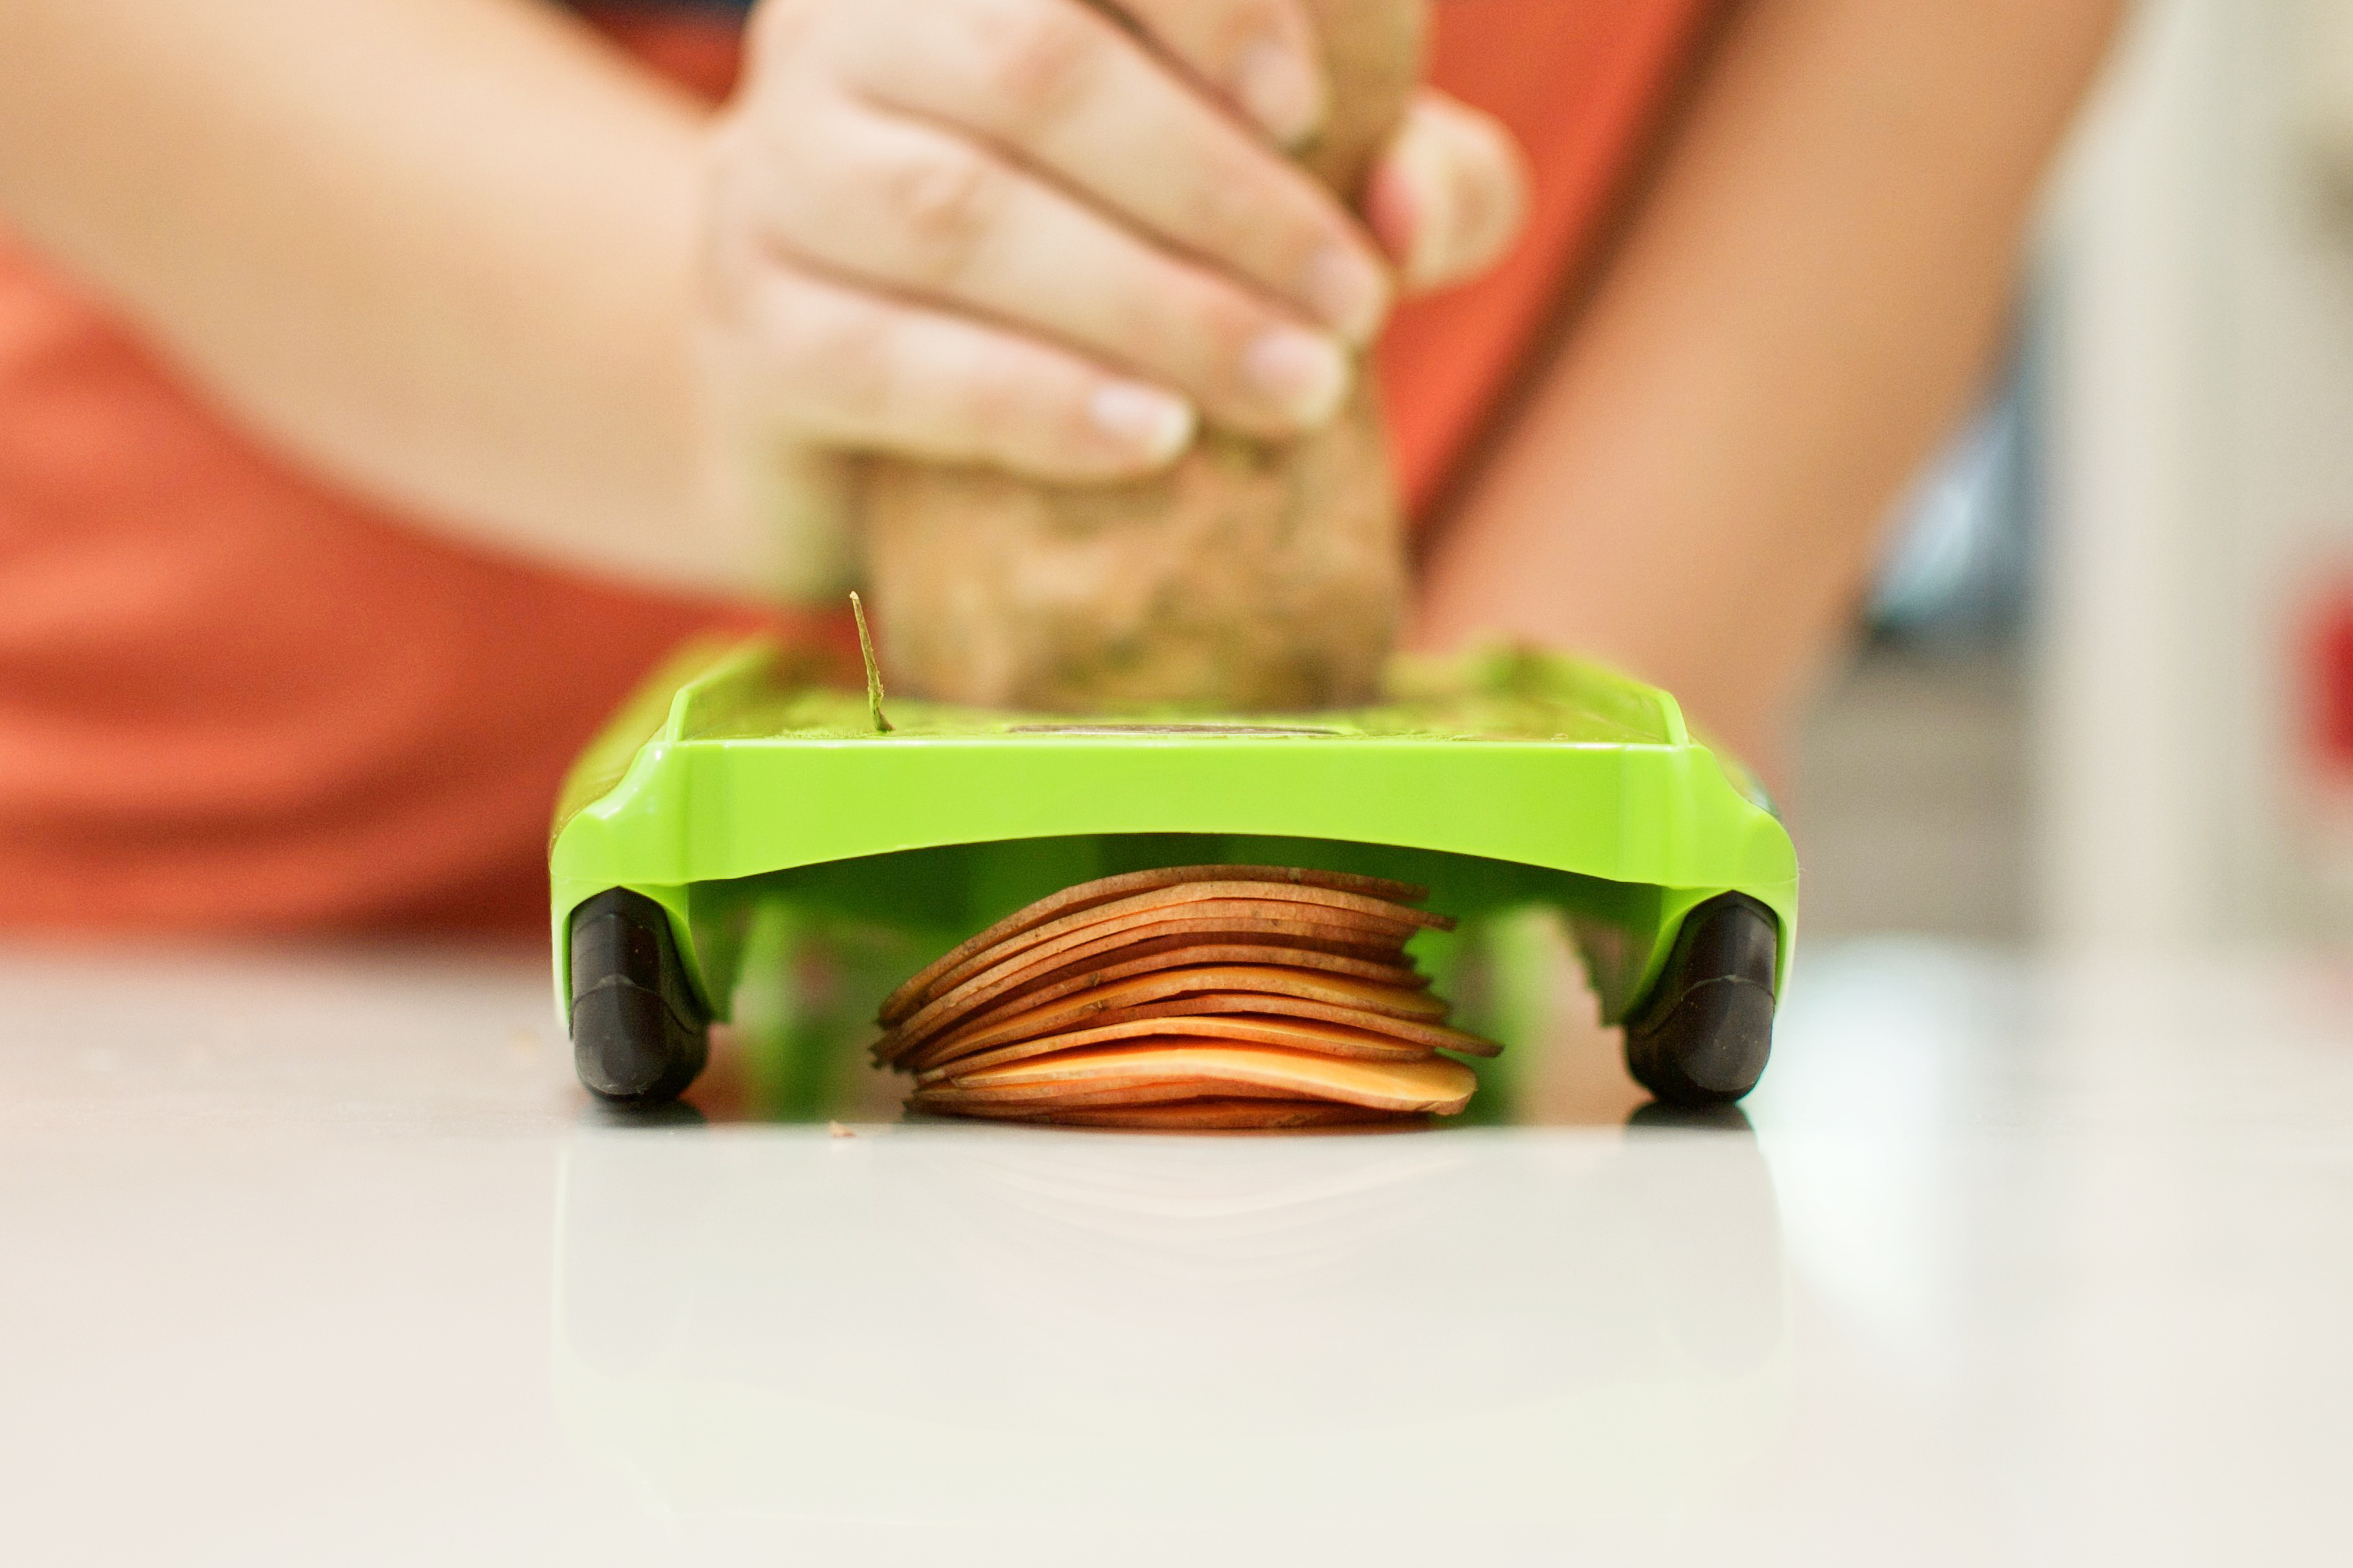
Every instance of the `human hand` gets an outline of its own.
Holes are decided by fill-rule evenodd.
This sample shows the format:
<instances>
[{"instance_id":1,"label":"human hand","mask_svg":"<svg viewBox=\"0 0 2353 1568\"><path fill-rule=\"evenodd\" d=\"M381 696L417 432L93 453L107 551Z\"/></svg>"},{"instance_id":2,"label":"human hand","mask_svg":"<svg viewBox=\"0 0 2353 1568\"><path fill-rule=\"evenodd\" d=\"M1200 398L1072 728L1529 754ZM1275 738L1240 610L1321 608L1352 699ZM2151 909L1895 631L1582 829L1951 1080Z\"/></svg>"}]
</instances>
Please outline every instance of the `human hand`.
<instances>
[{"instance_id":1,"label":"human hand","mask_svg":"<svg viewBox=\"0 0 2353 1568\"><path fill-rule=\"evenodd\" d=\"M1278 439L1329 420L1398 288L1459 279L1501 249L1519 206L1516 155L1493 122L1433 94L1419 100L1367 186L1370 232L1282 153L1320 121L1327 89L1300 0L1123 0L1120 21L1080 0L769 0L754 15L747 84L712 133L701 324L728 424L769 451L876 450L1069 482L1128 478L1169 462L1188 444L1198 419Z\"/></svg>"}]
</instances>

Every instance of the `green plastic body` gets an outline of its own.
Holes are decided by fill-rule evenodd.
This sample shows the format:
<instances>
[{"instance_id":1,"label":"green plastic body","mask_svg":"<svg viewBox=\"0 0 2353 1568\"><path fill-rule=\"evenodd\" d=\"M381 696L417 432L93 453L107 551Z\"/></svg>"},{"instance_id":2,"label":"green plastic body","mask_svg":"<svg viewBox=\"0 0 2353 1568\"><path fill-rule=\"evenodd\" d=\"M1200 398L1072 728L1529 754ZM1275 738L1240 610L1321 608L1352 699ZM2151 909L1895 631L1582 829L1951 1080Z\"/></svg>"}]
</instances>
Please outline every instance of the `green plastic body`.
<instances>
[{"instance_id":1,"label":"green plastic body","mask_svg":"<svg viewBox=\"0 0 2353 1568\"><path fill-rule=\"evenodd\" d=\"M567 994L567 921L579 903L611 887L631 888L668 909L694 984L714 1018L730 1018L748 927L761 910L894 933L915 964L1036 898L1092 877L1147 866L1227 861L1303 865L1427 883L1432 908L1468 920L1546 904L1567 916L1608 1022L1640 1007L1688 910L1726 890L1752 895L1778 916L1783 975L1794 943L1798 866L1788 833L1746 773L1693 738L1669 695L1588 664L1524 654L1494 654L1442 667L1422 695L1362 712L1238 719L1060 720L891 703L892 731L875 731L863 699L807 685L770 644L685 652L626 707L573 771L552 835L551 882L559 1008Z\"/></svg>"}]
</instances>

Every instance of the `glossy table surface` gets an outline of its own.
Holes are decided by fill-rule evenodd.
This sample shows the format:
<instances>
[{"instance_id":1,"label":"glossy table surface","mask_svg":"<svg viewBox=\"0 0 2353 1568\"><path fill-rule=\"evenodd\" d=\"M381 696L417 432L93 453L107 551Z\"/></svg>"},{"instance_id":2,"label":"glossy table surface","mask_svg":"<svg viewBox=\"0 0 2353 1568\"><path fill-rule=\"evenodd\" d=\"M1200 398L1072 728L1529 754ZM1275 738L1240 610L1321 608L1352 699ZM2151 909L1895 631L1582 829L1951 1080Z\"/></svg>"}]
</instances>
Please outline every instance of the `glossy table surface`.
<instances>
[{"instance_id":1,"label":"glossy table surface","mask_svg":"<svg viewBox=\"0 0 2353 1568\"><path fill-rule=\"evenodd\" d=\"M618 1122L574 1088L538 961L440 952L100 952L17 948L0 954L0 1559L18 1563L1270 1562L2259 1563L2353 1561L2342 1496L2353 1460L2353 965L2252 957L2119 965L2042 963L1914 944L1809 950L1746 1125L1668 1125L1644 1115L1592 1028L1565 1030L1532 1124L1372 1136L1193 1138L864 1121L843 1128L733 1120L723 1069L694 1117Z\"/></svg>"}]
</instances>

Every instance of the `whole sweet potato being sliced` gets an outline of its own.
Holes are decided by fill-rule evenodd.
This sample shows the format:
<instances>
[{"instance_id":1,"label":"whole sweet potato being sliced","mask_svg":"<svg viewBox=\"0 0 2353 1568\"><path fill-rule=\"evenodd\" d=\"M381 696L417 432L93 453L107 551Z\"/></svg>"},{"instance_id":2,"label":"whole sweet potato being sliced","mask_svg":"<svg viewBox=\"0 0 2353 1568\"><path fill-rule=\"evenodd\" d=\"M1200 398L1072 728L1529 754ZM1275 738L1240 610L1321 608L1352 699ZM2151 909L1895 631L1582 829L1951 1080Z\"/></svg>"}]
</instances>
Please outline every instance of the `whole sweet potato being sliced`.
<instances>
[{"instance_id":1,"label":"whole sweet potato being sliced","mask_svg":"<svg viewBox=\"0 0 2353 1568\"><path fill-rule=\"evenodd\" d=\"M994 469L876 458L862 466L860 501L868 576L894 689L937 700L1071 712L1163 702L1231 711L1312 709L1368 700L1395 637L1407 581L1398 500L1370 377L1362 374L1339 415L1321 430L1279 444L1209 428L1167 471L1138 481L1071 489L1039 485ZM1398 120L1420 68L1426 0L1311 0L1332 89L1326 125L1301 161L1353 205L1378 148Z\"/></svg>"}]
</instances>

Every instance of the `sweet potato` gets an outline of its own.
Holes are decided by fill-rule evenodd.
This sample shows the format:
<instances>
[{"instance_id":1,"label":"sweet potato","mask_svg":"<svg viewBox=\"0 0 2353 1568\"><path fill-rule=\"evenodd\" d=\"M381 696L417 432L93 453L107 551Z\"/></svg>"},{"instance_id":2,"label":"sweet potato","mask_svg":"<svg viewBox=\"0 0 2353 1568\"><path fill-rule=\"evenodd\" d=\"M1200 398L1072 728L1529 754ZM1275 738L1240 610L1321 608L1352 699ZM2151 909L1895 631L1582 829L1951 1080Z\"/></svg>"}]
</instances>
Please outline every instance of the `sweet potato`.
<instances>
[{"instance_id":1,"label":"sweet potato","mask_svg":"<svg viewBox=\"0 0 2353 1568\"><path fill-rule=\"evenodd\" d=\"M862 465L860 500L868 580L892 689L915 698L1073 712L1159 704L1231 711L1313 709L1369 700L1393 643L1406 585L1398 500L1370 378L1363 375L1339 415L1322 430L1283 444L1210 428L1168 471L1140 481L1078 488L1039 486L989 468L874 458ZM1313 0L1333 89L1325 129L1301 160L1345 199L1356 201L1373 155L1397 121L1419 70L1425 0Z\"/></svg>"}]
</instances>

